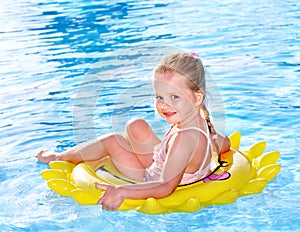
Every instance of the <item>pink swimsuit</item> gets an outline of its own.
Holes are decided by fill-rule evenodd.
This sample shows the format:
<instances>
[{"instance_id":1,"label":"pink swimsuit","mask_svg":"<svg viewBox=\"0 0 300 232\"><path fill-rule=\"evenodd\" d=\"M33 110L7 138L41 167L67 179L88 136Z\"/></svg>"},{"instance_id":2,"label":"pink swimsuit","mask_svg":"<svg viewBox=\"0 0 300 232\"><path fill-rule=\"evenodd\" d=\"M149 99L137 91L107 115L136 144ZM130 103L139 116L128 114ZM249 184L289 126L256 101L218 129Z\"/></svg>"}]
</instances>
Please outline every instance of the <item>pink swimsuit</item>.
<instances>
[{"instance_id":1,"label":"pink swimsuit","mask_svg":"<svg viewBox=\"0 0 300 232\"><path fill-rule=\"evenodd\" d=\"M210 138L208 133L199 128L195 127L189 127L177 131L171 134L167 133L162 142L158 144L154 147L153 156L153 163L145 170L144 179L145 182L152 181L163 181L162 176L164 165L167 155L167 145L172 136L176 134L181 131L188 130L196 130L201 132L208 140L208 144L205 155L205 158L202 164L196 172L192 174L184 173L180 185L192 183L205 177L216 167L216 162L212 155L212 146ZM206 167L203 166L207 163L207 159L212 159Z\"/></svg>"}]
</instances>

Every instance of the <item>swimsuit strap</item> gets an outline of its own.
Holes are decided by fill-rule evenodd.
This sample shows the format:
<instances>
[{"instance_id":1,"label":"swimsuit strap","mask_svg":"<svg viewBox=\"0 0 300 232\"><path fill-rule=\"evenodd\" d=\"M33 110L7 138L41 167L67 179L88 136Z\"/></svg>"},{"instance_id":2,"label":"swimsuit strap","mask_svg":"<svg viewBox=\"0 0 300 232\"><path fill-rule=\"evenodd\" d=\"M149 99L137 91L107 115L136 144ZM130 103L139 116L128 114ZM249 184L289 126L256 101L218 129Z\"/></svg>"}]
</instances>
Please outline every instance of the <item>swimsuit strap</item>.
<instances>
[{"instance_id":1,"label":"swimsuit strap","mask_svg":"<svg viewBox=\"0 0 300 232\"><path fill-rule=\"evenodd\" d=\"M207 132L206 132L200 128L196 127L189 127L182 129L178 130L178 132L181 131L190 130L191 129L196 130L200 132L209 140L210 140L209 136L208 136Z\"/></svg>"}]
</instances>

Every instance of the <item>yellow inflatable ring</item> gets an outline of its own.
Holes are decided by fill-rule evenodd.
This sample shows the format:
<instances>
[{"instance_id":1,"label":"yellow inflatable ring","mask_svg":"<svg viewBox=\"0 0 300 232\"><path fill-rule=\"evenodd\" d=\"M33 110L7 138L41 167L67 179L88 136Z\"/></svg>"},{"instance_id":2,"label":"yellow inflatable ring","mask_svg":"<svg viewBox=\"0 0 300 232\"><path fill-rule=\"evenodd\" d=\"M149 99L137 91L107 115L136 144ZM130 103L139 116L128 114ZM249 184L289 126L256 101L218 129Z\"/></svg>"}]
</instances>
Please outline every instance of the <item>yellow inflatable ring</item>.
<instances>
[{"instance_id":1,"label":"yellow inflatable ring","mask_svg":"<svg viewBox=\"0 0 300 232\"><path fill-rule=\"evenodd\" d=\"M180 186L169 196L159 199L150 198L138 200L126 199L121 205L119 210L136 210L143 213L150 214L157 214L171 212L192 212L197 211L206 206L232 203L236 201L237 197L252 194L260 193L265 187L268 181L272 180L280 172L280 165L276 163L280 155L278 151L270 152L263 154L266 144L265 142L258 142L245 151L241 152L239 150L241 135L238 131L229 136L231 143L231 149L229 152L222 154L222 160L226 161L226 166L219 169L217 173L228 173L229 178L221 180L201 181L184 186ZM97 204L98 199L102 196L103 190L95 188L95 182L106 183L114 185L120 185L134 182L119 173L111 163L109 158L105 158L97 162L74 164L62 161L54 161L49 164L51 169L45 170L41 173L42 177L46 180L49 187L55 192L63 196L70 196L79 204Z\"/></svg>"}]
</instances>

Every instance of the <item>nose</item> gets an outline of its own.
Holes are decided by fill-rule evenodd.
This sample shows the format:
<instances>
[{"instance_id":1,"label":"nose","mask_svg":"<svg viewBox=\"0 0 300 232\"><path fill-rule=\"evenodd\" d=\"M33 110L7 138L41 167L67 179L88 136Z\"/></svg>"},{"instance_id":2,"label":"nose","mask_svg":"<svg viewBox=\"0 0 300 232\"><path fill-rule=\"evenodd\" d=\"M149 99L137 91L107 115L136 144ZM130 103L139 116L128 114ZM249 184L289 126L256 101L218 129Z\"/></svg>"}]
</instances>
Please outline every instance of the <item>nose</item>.
<instances>
[{"instance_id":1,"label":"nose","mask_svg":"<svg viewBox=\"0 0 300 232\"><path fill-rule=\"evenodd\" d=\"M165 102L164 101L161 105L161 110L163 111L165 106Z\"/></svg>"},{"instance_id":2,"label":"nose","mask_svg":"<svg viewBox=\"0 0 300 232\"><path fill-rule=\"evenodd\" d=\"M161 106L162 111L163 110L169 107L171 107L171 106L168 102L164 101L163 102Z\"/></svg>"}]
</instances>

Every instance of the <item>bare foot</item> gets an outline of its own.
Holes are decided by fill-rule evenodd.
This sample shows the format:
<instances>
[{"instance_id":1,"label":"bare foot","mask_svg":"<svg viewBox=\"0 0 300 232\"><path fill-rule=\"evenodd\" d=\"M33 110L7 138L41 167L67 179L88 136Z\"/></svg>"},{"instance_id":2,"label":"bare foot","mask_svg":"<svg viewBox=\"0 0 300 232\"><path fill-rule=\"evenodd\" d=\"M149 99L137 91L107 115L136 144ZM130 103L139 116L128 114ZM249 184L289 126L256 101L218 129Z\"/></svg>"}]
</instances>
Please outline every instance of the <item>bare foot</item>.
<instances>
[{"instance_id":1,"label":"bare foot","mask_svg":"<svg viewBox=\"0 0 300 232\"><path fill-rule=\"evenodd\" d=\"M47 151L41 150L43 151L38 152L36 156L37 159L41 162L49 164L52 161L58 160L59 154L55 152Z\"/></svg>"}]
</instances>

